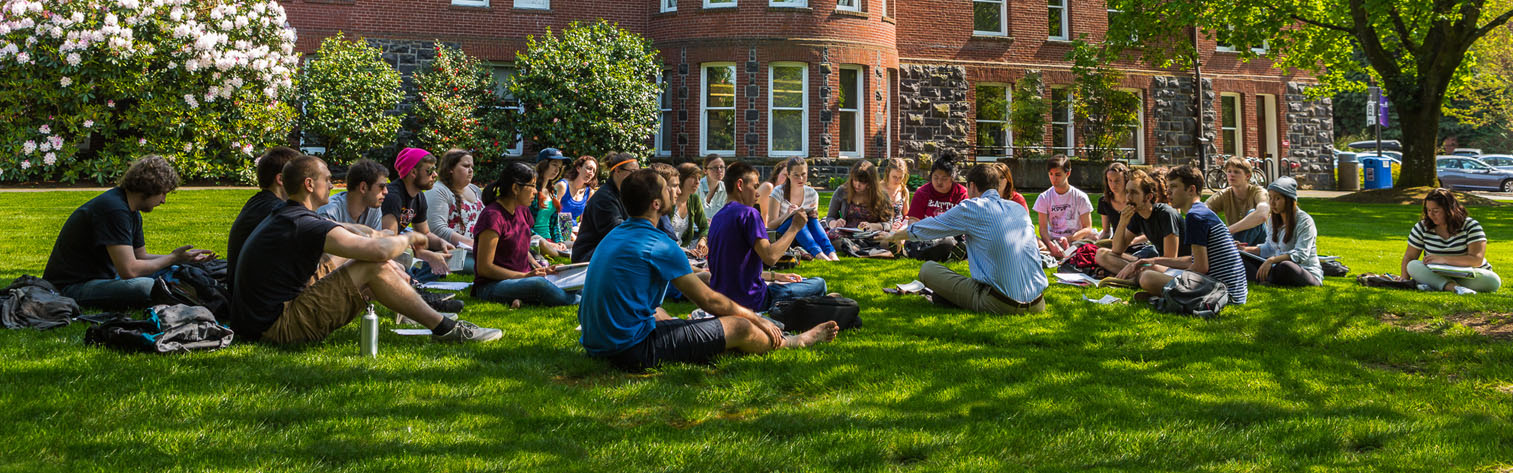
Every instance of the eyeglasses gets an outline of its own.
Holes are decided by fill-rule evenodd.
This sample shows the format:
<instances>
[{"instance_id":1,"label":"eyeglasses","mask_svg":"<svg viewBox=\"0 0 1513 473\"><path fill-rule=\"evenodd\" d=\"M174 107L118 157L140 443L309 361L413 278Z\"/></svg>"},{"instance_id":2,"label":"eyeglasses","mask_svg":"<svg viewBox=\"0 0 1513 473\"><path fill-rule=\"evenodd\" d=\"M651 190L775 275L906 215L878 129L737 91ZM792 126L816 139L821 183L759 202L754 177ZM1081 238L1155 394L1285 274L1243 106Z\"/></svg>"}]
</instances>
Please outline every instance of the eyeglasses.
<instances>
[{"instance_id":1,"label":"eyeglasses","mask_svg":"<svg viewBox=\"0 0 1513 473\"><path fill-rule=\"evenodd\" d=\"M706 167L707 170L716 171L722 171L726 169L726 166L722 165L717 165L719 166L710 166Z\"/></svg>"}]
</instances>

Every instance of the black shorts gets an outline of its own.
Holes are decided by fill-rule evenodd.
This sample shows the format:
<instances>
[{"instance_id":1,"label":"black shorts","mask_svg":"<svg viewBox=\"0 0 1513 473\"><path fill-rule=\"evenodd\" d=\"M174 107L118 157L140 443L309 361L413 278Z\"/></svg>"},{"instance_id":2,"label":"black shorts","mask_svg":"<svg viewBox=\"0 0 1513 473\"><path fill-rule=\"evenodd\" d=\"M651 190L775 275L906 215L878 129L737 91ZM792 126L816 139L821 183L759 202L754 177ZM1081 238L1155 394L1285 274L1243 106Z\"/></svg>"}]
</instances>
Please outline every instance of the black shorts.
<instances>
[{"instance_id":1,"label":"black shorts","mask_svg":"<svg viewBox=\"0 0 1513 473\"><path fill-rule=\"evenodd\" d=\"M726 352L726 341L721 322L716 318L695 320L674 319L657 321L654 330L641 342L623 351L604 358L620 369L632 372L639 372L656 367L663 362L679 362L699 364L707 364L717 355Z\"/></svg>"}]
</instances>

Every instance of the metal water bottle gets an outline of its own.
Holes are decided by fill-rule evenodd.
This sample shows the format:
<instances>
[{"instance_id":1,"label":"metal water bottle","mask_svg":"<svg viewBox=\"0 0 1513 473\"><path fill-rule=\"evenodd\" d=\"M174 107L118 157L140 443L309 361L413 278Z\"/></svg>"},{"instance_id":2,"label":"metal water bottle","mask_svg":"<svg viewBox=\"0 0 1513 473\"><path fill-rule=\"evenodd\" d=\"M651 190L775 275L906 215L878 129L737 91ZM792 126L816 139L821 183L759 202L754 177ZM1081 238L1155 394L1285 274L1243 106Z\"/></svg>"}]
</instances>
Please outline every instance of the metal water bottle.
<instances>
[{"instance_id":1,"label":"metal water bottle","mask_svg":"<svg viewBox=\"0 0 1513 473\"><path fill-rule=\"evenodd\" d=\"M376 357L378 348L378 344L379 322L374 309L373 305L369 304L361 322L361 355L369 357Z\"/></svg>"}]
</instances>

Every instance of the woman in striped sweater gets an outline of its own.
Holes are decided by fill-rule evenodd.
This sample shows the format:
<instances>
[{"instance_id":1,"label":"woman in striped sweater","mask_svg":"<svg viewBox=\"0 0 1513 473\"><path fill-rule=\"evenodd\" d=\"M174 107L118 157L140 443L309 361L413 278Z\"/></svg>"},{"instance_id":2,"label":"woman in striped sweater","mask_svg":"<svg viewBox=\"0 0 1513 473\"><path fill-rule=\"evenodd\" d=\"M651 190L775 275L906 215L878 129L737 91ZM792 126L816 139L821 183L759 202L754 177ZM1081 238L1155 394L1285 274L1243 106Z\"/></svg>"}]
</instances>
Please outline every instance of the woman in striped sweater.
<instances>
[{"instance_id":1,"label":"woman in striped sweater","mask_svg":"<svg viewBox=\"0 0 1513 473\"><path fill-rule=\"evenodd\" d=\"M1435 189L1426 196L1423 205L1423 217L1411 230L1401 269L1404 278L1410 278L1419 283L1419 289L1472 294L1479 292L1496 292L1500 287L1500 279L1486 260L1487 238L1480 224L1468 216L1467 211L1447 189Z\"/></svg>"}]
</instances>

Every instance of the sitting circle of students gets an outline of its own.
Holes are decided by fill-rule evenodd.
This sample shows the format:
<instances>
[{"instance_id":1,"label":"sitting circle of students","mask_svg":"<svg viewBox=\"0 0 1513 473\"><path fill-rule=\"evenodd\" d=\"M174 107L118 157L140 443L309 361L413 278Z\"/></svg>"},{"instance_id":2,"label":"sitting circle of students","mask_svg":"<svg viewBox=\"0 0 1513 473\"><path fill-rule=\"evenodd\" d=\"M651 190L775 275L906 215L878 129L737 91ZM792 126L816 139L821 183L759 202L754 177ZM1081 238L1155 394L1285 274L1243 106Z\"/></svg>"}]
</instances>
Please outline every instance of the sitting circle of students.
<instances>
[{"instance_id":1,"label":"sitting circle of students","mask_svg":"<svg viewBox=\"0 0 1513 473\"><path fill-rule=\"evenodd\" d=\"M1208 282L1233 305L1248 302L1248 284L1319 287L1325 280L1314 219L1300 206L1297 181L1284 176L1264 187L1252 184L1245 160L1225 162L1229 186L1202 201L1202 175L1190 166L1155 172L1112 162L1101 175L1105 190L1094 207L1087 194L1071 184L1071 160L1060 154L1045 161L1051 186L1030 204L1015 189L1008 164L972 164L957 183L959 153L944 149L929 167L928 182L910 193L908 162L900 158L854 162L821 218L807 160L793 157L773 166L766 181L751 163L711 155L698 162L643 165L633 154L617 152L571 160L555 147L542 150L533 163L504 163L497 179L480 188L472 152L452 149L438 159L420 148L401 149L390 166L363 158L346 169L344 192L332 196L332 174L323 160L276 146L254 161L258 191L247 200L230 227L226 262L230 309L223 322L247 340L284 344L320 341L376 303L426 328L437 342L488 342L505 334L456 318L462 305L422 289L422 284L454 272L472 275L471 296L506 305L576 306L584 351L624 370L641 371L669 362L705 363L726 352L757 354L830 342L840 329L834 321L791 332L763 314L786 302L836 296L822 278L779 272L774 267L788 255L827 262L843 256L923 259L917 278L935 302L991 315L1046 311L1047 263L1087 255L1094 269L1154 297L1177 288ZM61 228L43 275L63 294L91 307L139 308L172 300L162 277L179 265L211 261L215 253L186 244L165 255L147 254L141 216L164 204L180 180L166 158L149 155L133 161L116 186L75 209ZM1422 201L1422 217L1410 230L1400 272L1423 290L1469 294L1498 291L1501 280L1486 260L1487 234L1451 192L1437 188ZM661 307L667 299L686 299L700 310L687 318L674 317ZM941 262L964 259L970 274L960 274ZM583 274L576 285L559 285L567 270Z\"/></svg>"}]
</instances>

